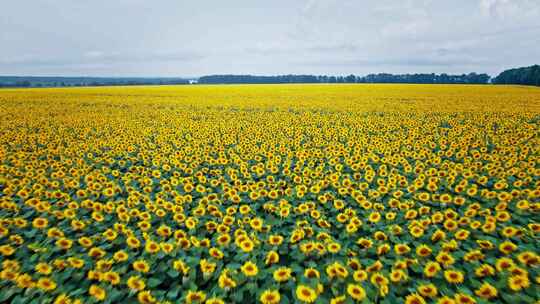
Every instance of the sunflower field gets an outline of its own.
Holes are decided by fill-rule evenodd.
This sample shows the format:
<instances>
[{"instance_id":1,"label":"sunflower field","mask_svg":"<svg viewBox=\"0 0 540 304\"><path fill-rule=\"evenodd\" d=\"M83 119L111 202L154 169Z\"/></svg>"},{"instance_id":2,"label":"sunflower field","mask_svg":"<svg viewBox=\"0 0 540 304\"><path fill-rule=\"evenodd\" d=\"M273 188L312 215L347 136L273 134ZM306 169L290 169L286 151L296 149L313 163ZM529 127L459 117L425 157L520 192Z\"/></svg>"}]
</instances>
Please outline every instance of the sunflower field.
<instances>
[{"instance_id":1,"label":"sunflower field","mask_svg":"<svg viewBox=\"0 0 540 304\"><path fill-rule=\"evenodd\" d=\"M276 85L115 87L0 90L0 303L334 303L513 303L540 303L540 89L532 87L443 85Z\"/></svg>"}]
</instances>

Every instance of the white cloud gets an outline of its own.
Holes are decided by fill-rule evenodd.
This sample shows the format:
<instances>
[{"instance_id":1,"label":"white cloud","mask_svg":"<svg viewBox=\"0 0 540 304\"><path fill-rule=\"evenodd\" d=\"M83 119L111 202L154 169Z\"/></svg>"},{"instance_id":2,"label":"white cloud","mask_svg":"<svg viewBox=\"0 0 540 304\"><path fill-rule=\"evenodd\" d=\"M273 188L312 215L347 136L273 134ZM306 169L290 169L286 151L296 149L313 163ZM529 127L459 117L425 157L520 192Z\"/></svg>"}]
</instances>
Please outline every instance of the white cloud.
<instances>
[{"instance_id":1,"label":"white cloud","mask_svg":"<svg viewBox=\"0 0 540 304\"><path fill-rule=\"evenodd\" d=\"M536 0L480 0L480 7L481 11L484 16L488 16L494 18L505 19L524 18L539 17L540 9L540 1Z\"/></svg>"},{"instance_id":2,"label":"white cloud","mask_svg":"<svg viewBox=\"0 0 540 304\"><path fill-rule=\"evenodd\" d=\"M104 54L103 52L94 50L92 51L88 51L83 54L83 57L90 58L98 58L103 56Z\"/></svg>"}]
</instances>

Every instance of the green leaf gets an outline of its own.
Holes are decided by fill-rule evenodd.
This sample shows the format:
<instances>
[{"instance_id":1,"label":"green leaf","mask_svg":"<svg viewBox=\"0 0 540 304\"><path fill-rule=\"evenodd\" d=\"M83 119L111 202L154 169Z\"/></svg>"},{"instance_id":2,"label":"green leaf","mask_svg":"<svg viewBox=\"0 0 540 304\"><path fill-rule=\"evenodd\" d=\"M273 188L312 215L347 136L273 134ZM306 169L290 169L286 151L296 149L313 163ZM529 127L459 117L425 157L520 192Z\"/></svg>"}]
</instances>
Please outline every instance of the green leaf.
<instances>
[{"instance_id":1,"label":"green leaf","mask_svg":"<svg viewBox=\"0 0 540 304\"><path fill-rule=\"evenodd\" d=\"M5 288L0 294L0 302L4 302L9 303L8 299L10 299L18 290L14 288L9 288L6 290Z\"/></svg>"},{"instance_id":2,"label":"green leaf","mask_svg":"<svg viewBox=\"0 0 540 304\"><path fill-rule=\"evenodd\" d=\"M237 291L237 292L232 295L231 294L231 299L232 299L237 303L241 303L243 300L243 292L241 291Z\"/></svg>"},{"instance_id":3,"label":"green leaf","mask_svg":"<svg viewBox=\"0 0 540 304\"><path fill-rule=\"evenodd\" d=\"M180 286L176 286L168 291L166 295L167 298L172 299L172 300L177 299L179 291L180 291Z\"/></svg>"},{"instance_id":4,"label":"green leaf","mask_svg":"<svg viewBox=\"0 0 540 304\"><path fill-rule=\"evenodd\" d=\"M173 269L172 269L168 271L167 270L167 275L172 278L177 278L179 276L179 272Z\"/></svg>"},{"instance_id":5,"label":"green leaf","mask_svg":"<svg viewBox=\"0 0 540 304\"><path fill-rule=\"evenodd\" d=\"M18 295L14 297L11 302L13 304L22 304L27 302L28 300L23 297L19 295Z\"/></svg>"},{"instance_id":6,"label":"green leaf","mask_svg":"<svg viewBox=\"0 0 540 304\"><path fill-rule=\"evenodd\" d=\"M251 282L245 285L245 286L248 291L253 295L255 295L257 293L258 287L257 289L257 284L253 282Z\"/></svg>"},{"instance_id":7,"label":"green leaf","mask_svg":"<svg viewBox=\"0 0 540 304\"><path fill-rule=\"evenodd\" d=\"M153 278L155 277L151 278L147 281L148 285L150 288L154 288L161 284L162 280L157 278Z\"/></svg>"}]
</instances>

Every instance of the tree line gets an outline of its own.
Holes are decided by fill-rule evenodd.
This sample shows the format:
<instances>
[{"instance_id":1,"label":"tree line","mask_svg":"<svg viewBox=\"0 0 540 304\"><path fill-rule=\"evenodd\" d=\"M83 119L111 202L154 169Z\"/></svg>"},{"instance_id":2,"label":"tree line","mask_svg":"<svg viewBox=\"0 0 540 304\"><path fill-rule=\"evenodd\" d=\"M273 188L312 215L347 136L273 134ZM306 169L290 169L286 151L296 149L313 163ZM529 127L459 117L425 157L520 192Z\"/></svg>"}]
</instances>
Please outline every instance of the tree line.
<instances>
[{"instance_id":1,"label":"tree line","mask_svg":"<svg viewBox=\"0 0 540 304\"><path fill-rule=\"evenodd\" d=\"M198 82L202 84L269 84L292 83L409 83L432 84L487 84L490 79L490 75L473 73L459 75L437 74L402 74L398 75L383 73L378 74L370 74L366 76L362 76L350 75L346 76L304 75L290 75L268 76L242 75L212 75L200 77Z\"/></svg>"},{"instance_id":2,"label":"tree line","mask_svg":"<svg viewBox=\"0 0 540 304\"><path fill-rule=\"evenodd\" d=\"M510 69L503 72L493 79L492 82L495 84L510 84L529 85L540 86L540 65L533 65L533 66Z\"/></svg>"},{"instance_id":3,"label":"tree line","mask_svg":"<svg viewBox=\"0 0 540 304\"><path fill-rule=\"evenodd\" d=\"M42 87L70 87L93 86L119 86L142 85L166 85L189 84L191 80L182 78L145 78L131 77L127 78L119 77L63 77L15 76L0 76L0 88L19 88Z\"/></svg>"},{"instance_id":4,"label":"tree line","mask_svg":"<svg viewBox=\"0 0 540 304\"><path fill-rule=\"evenodd\" d=\"M128 78L84 77L36 77L0 76L0 88L5 87L59 87L82 86L150 85L190 84L194 83L207 84L275 84L298 83L407 83L430 84L486 84L490 83L497 84L512 84L540 86L540 65L511 69L504 71L494 78L484 73L480 74L474 73L456 75L428 73L420 74L391 74L387 73L371 74L364 76L349 75L345 76L310 75L290 75L267 76L245 75L209 75L198 78L150 78L132 77Z\"/></svg>"}]
</instances>

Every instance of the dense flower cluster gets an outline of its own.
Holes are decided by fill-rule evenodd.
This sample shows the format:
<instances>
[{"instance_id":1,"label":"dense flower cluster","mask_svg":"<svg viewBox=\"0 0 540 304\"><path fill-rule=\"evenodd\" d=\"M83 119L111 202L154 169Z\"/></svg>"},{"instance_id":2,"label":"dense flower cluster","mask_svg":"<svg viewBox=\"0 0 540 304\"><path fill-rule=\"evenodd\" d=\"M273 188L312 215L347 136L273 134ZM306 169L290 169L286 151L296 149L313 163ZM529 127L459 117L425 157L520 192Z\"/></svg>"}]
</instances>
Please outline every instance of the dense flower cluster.
<instances>
[{"instance_id":1,"label":"dense flower cluster","mask_svg":"<svg viewBox=\"0 0 540 304\"><path fill-rule=\"evenodd\" d=\"M533 303L540 300L539 242L540 226L540 91L536 88L393 85L283 85L275 86L215 86L6 90L0 92L0 302L79 303L103 302L176 303L343 303L366 302L393 303Z\"/></svg>"}]
</instances>

